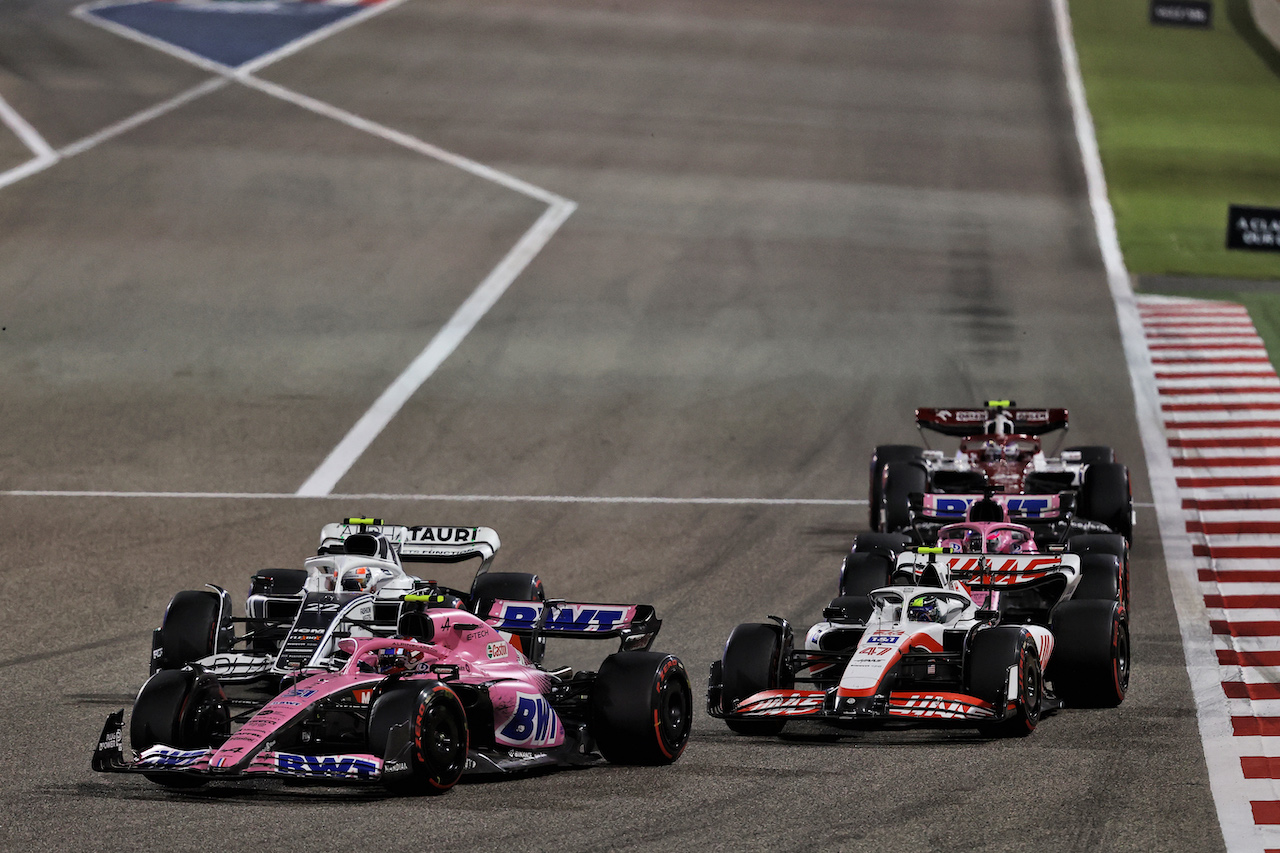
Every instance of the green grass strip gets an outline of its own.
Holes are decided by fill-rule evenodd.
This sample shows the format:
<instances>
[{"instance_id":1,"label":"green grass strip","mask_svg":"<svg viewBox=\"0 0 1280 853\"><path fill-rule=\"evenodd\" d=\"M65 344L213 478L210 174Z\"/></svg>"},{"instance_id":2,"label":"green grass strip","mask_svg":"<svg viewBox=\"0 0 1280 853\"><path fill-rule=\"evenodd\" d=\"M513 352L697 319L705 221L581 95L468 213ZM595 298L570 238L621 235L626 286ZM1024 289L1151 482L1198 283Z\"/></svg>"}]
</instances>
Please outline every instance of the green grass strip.
<instances>
[{"instance_id":1,"label":"green grass strip","mask_svg":"<svg viewBox=\"0 0 1280 853\"><path fill-rule=\"evenodd\" d=\"M1148 0L1069 0L1075 38L1125 262L1134 275L1173 275L1220 278L1280 279L1280 253L1225 249L1228 204L1280 207L1280 53L1256 30L1246 0L1215 0L1212 30L1150 25ZM1265 293L1213 291L1214 298L1236 298L1274 319L1280 311ZM1277 323L1263 319L1275 332Z\"/></svg>"}]
</instances>

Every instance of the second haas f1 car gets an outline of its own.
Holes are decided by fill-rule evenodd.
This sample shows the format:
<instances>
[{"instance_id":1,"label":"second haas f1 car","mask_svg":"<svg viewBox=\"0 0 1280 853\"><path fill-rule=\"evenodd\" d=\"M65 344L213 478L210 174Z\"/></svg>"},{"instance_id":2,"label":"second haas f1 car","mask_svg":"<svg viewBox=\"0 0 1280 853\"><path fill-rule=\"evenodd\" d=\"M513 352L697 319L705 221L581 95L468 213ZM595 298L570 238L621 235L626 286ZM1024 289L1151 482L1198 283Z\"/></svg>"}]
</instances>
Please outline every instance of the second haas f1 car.
<instances>
[{"instance_id":1,"label":"second haas f1 car","mask_svg":"<svg viewBox=\"0 0 1280 853\"><path fill-rule=\"evenodd\" d=\"M1129 680L1130 660L1127 600L1119 561L1114 554L1084 548L1085 553L1037 552L1029 530L1009 522L966 521L943 529L939 546L921 546L901 551L878 587L864 592L872 568L860 562L842 575L841 590L796 650L791 626L783 619L739 625L730 635L720 660L711 663L707 711L741 734L776 734L792 719L816 720L848 726L893 721L973 726L992 736L1025 736L1035 729L1041 715L1067 704L1078 707L1116 706L1124 699Z\"/></svg>"},{"instance_id":2,"label":"second haas f1 car","mask_svg":"<svg viewBox=\"0 0 1280 853\"><path fill-rule=\"evenodd\" d=\"M1134 514L1128 470L1107 446L1077 446L1047 456L1041 444L1041 435L1068 429L1068 411L1061 408L1038 409L1018 408L1011 400L992 400L983 408L919 408L914 415L922 438L927 430L960 439L959 448L953 453L911 445L881 445L875 448L870 467L870 522L873 529L884 532L905 531L912 523L911 507L913 496L923 495L927 510L950 521L963 519L968 505L990 493L1014 516L1030 521L1046 521L1075 516L1132 540Z\"/></svg>"},{"instance_id":3,"label":"second haas f1 car","mask_svg":"<svg viewBox=\"0 0 1280 853\"><path fill-rule=\"evenodd\" d=\"M297 783L379 783L396 792L432 794L448 790L466 773L493 774L596 763L672 764L687 744L692 716L692 694L685 668L675 656L649 650L662 624L651 606L494 599L463 610L436 589L401 594L390 626L345 610L315 630L321 636L311 652L275 672L276 663L246 682L244 669L214 654L178 667L157 669L143 686L132 707L127 743L123 709L109 717L92 760L95 771L141 774L172 789L198 786L210 782L278 778ZM620 639L620 650L607 656L597 671L547 668L542 662L548 638ZM363 531L346 539L352 550L365 548L362 536L385 538ZM308 615L304 605L293 626Z\"/></svg>"}]
</instances>

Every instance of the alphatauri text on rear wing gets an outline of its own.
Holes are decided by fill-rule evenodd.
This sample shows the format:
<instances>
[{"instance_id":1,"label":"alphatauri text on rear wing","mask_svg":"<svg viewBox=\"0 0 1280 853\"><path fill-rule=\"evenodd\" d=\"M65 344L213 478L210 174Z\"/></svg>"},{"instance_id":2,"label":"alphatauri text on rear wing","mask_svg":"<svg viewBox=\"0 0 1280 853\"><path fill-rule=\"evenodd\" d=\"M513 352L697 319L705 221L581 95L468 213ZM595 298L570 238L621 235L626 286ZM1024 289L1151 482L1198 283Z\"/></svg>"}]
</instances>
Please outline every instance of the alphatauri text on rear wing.
<instances>
[{"instance_id":1,"label":"alphatauri text on rear wing","mask_svg":"<svg viewBox=\"0 0 1280 853\"><path fill-rule=\"evenodd\" d=\"M341 522L324 525L321 533L320 554L342 552L342 544L349 536L362 533L382 536L399 555L401 562L447 563L476 558L482 559L482 571L486 570L500 546L500 540L494 528L479 526L426 525L410 526L388 524L377 518L347 518Z\"/></svg>"}]
</instances>

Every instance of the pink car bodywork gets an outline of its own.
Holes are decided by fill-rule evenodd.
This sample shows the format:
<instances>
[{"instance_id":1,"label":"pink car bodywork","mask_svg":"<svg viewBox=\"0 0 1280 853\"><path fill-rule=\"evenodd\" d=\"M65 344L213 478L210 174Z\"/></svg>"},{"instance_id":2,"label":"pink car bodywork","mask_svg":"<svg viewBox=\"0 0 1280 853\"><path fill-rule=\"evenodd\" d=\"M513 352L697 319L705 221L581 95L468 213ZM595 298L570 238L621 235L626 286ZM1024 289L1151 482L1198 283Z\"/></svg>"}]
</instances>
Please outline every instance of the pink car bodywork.
<instances>
[{"instance_id":1,"label":"pink car bodywork","mask_svg":"<svg viewBox=\"0 0 1280 853\"><path fill-rule=\"evenodd\" d=\"M376 778L382 773L384 757L366 754L311 756L269 750L270 742L320 701L350 693L352 700L367 705L378 685L392 673L383 667L401 670L403 679L437 680L431 666L444 665L458 668L457 681L464 683L492 682L495 740L505 746L549 748L563 743L564 729L555 713L541 696L547 679L489 625L480 623L474 615L460 610L431 611L435 642L429 644L400 638L343 639L338 645L352 656L338 672L320 672L304 678L271 700L218 748L186 751L158 745L143 751L137 764L138 768L206 770L214 775L263 774L290 776L329 771L331 775Z\"/></svg>"}]
</instances>

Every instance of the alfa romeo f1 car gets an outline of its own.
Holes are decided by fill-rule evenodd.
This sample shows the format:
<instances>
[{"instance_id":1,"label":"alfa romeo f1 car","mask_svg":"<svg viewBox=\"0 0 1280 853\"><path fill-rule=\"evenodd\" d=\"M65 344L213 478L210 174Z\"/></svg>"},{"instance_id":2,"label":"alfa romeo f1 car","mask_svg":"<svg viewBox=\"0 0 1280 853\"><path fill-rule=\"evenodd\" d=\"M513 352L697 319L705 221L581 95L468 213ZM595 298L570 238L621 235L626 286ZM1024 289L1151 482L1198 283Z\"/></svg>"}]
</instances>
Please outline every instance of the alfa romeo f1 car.
<instances>
[{"instance_id":1,"label":"alfa romeo f1 car","mask_svg":"<svg viewBox=\"0 0 1280 853\"><path fill-rule=\"evenodd\" d=\"M130 749L125 749L123 709L109 717L92 760L95 771L140 773L158 784L181 789L212 781L276 778L305 783L376 782L402 793L440 793L452 787L464 773L489 774L599 762L669 764L681 755L690 733L692 696L685 668L675 656L649 651L661 625L651 606L495 599L483 603L478 614L452 606L435 590L402 595L392 628L349 615L329 622L313 652L281 677L277 694L267 699L234 697L236 668L224 667L230 683L223 684L216 659L156 670L137 695L129 724ZM545 668L541 660L547 638L620 639L620 651L607 656L597 672ZM531 654L521 653L513 640L522 641Z\"/></svg>"},{"instance_id":2,"label":"alfa romeo f1 car","mask_svg":"<svg viewBox=\"0 0 1280 853\"><path fill-rule=\"evenodd\" d=\"M1011 401L988 401L985 408L917 408L915 421L923 437L926 430L961 439L956 453L910 445L882 445L875 448L870 467L870 522L873 529L885 532L903 531L911 526L911 496L922 494L937 514L950 520L960 520L971 503L990 493L1014 516L1027 520L1047 520L1075 516L1101 525L1131 540L1134 515L1128 471L1109 446L1083 446L1068 448L1055 456L1044 453L1040 436L1068 428L1068 410L1019 408Z\"/></svg>"},{"instance_id":3,"label":"alfa romeo f1 car","mask_svg":"<svg viewBox=\"0 0 1280 853\"><path fill-rule=\"evenodd\" d=\"M1067 704L1082 707L1118 705L1127 691L1130 664L1126 585L1118 559L1099 542L1076 542L1083 554L1059 550L1038 554L1030 529L1007 522L970 521L943 528L939 546L919 546L901 551L888 568L880 562L846 559L839 593L807 635L802 650L795 650L792 628L784 619L740 625L731 633L720 660L711 663L707 711L743 734L775 734L791 719L810 719L848 726L894 720L969 725L995 736L1022 736L1034 730L1042 714ZM879 543L851 556L877 556Z\"/></svg>"}]
</instances>

